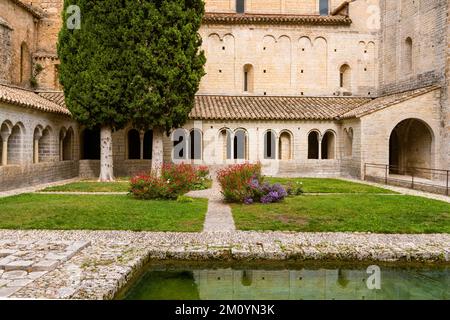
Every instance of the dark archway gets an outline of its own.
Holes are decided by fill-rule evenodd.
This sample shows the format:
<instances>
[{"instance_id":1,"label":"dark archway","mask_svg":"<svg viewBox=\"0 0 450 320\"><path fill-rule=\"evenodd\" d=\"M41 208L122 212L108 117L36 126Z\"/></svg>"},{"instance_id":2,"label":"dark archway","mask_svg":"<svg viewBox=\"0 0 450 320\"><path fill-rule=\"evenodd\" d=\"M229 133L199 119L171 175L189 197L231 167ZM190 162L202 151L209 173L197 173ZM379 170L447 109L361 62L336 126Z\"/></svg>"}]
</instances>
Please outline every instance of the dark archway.
<instances>
[{"instance_id":1,"label":"dark archway","mask_svg":"<svg viewBox=\"0 0 450 320\"><path fill-rule=\"evenodd\" d=\"M312 131L308 136L308 159L319 159L319 133L315 131Z\"/></svg>"},{"instance_id":2,"label":"dark archway","mask_svg":"<svg viewBox=\"0 0 450 320\"><path fill-rule=\"evenodd\" d=\"M80 141L81 143L81 160L100 160L100 128L95 128L93 129L86 129L82 132Z\"/></svg>"},{"instance_id":3,"label":"dark archway","mask_svg":"<svg viewBox=\"0 0 450 320\"><path fill-rule=\"evenodd\" d=\"M128 149L128 159L132 160L136 160L140 159L140 136L139 131L135 129L132 129L128 131L128 145L127 143Z\"/></svg>"},{"instance_id":4,"label":"dark archway","mask_svg":"<svg viewBox=\"0 0 450 320\"><path fill-rule=\"evenodd\" d=\"M152 158L153 140L153 131L151 130L147 130L144 135L144 139L143 143L144 145L143 158L147 160L151 160Z\"/></svg>"},{"instance_id":5,"label":"dark archway","mask_svg":"<svg viewBox=\"0 0 450 320\"><path fill-rule=\"evenodd\" d=\"M396 174L409 175L414 173L421 177L420 170L416 168L433 168L432 154L433 133L426 123L420 120L414 119L408 119L399 123L393 130L390 136L389 147L389 163L391 167L391 173ZM424 178L429 178L429 177L422 174Z\"/></svg>"}]
</instances>

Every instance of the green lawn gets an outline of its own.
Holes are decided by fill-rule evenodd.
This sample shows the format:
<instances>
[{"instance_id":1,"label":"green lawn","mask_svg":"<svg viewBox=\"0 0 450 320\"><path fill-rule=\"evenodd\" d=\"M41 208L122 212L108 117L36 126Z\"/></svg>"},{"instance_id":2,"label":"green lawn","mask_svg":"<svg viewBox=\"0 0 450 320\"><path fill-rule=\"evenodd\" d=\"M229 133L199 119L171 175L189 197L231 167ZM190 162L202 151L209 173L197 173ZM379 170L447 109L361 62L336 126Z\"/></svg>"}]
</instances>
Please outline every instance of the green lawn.
<instances>
[{"instance_id":1,"label":"green lawn","mask_svg":"<svg viewBox=\"0 0 450 320\"><path fill-rule=\"evenodd\" d=\"M369 185L341 180L337 179L315 178L271 178L267 177L265 180L271 183L278 183L284 185L291 183L302 183L304 192L307 193L369 193L367 194L374 193L386 193L395 194L395 192L381 188L375 187Z\"/></svg>"},{"instance_id":2,"label":"green lawn","mask_svg":"<svg viewBox=\"0 0 450 320\"><path fill-rule=\"evenodd\" d=\"M129 196L103 195L82 195L78 196L70 195L25 194L17 196L0 199L0 229L41 229L64 230L72 229L103 230L163 231L197 232L202 230L207 207L207 199L195 199L190 203L181 203L174 201L140 201Z\"/></svg>"},{"instance_id":3,"label":"green lawn","mask_svg":"<svg viewBox=\"0 0 450 320\"><path fill-rule=\"evenodd\" d=\"M247 205L232 205L233 214L237 228L241 230L259 230L317 232L363 232L386 233L450 233L450 204L442 202L419 197L390 195L346 195L300 196L288 198L282 203L266 205L261 204Z\"/></svg>"},{"instance_id":4,"label":"green lawn","mask_svg":"<svg viewBox=\"0 0 450 320\"><path fill-rule=\"evenodd\" d=\"M80 181L80 182L71 183L64 185L52 187L49 187L41 191L48 192L128 192L130 184L128 181L122 181L107 183L109 182Z\"/></svg>"}]
</instances>

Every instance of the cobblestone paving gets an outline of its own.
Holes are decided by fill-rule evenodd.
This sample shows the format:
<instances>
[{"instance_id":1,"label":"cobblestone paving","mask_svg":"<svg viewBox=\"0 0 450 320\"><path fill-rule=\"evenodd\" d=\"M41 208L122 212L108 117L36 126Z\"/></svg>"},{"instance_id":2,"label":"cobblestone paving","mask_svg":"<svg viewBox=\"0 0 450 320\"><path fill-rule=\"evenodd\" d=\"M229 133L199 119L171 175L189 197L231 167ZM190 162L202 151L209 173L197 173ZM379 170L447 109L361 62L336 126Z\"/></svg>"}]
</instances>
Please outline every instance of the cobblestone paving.
<instances>
[{"instance_id":1,"label":"cobblestone paving","mask_svg":"<svg viewBox=\"0 0 450 320\"><path fill-rule=\"evenodd\" d=\"M16 241L12 240L0 240L0 298L7 298L42 276L55 269L63 263L69 260L81 250L91 243L84 241L49 241L34 239L36 240L20 240Z\"/></svg>"},{"instance_id":2,"label":"cobblestone paving","mask_svg":"<svg viewBox=\"0 0 450 320\"><path fill-rule=\"evenodd\" d=\"M48 271L37 277L38 274L24 273L11 274L11 277L25 279L21 288L7 294L12 298L85 299L111 299L150 259L191 260L285 260L283 259L385 261L450 262L450 234L422 235L388 235L357 233L314 233L258 232L161 233L114 231L26 231L0 230L0 239L5 239L2 243L23 244L22 251L30 247L25 243L61 244L89 242L90 245L81 250L70 259L61 263L53 271ZM47 256L49 249L43 249L40 255ZM27 284L30 276L38 278ZM1 274L7 273L2 269Z\"/></svg>"}]
</instances>

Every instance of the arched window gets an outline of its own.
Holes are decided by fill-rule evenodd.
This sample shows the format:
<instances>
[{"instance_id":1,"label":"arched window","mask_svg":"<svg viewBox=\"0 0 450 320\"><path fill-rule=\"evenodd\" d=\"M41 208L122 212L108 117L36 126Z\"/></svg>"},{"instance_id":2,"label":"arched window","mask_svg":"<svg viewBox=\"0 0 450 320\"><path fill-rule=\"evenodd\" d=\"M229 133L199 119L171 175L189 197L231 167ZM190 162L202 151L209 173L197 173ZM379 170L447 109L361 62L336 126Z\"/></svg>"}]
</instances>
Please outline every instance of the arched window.
<instances>
[{"instance_id":1,"label":"arched window","mask_svg":"<svg viewBox=\"0 0 450 320\"><path fill-rule=\"evenodd\" d=\"M17 124L11 129L11 134L8 139L7 148L7 164L21 164L22 160L22 155L23 145L22 141L24 132L23 125Z\"/></svg>"},{"instance_id":2,"label":"arched window","mask_svg":"<svg viewBox=\"0 0 450 320\"><path fill-rule=\"evenodd\" d=\"M184 130L182 129L178 129L176 130L175 130L172 137L173 141L174 153L173 155L174 159L181 160L186 159L187 154L186 150L187 142L187 138Z\"/></svg>"},{"instance_id":3,"label":"arched window","mask_svg":"<svg viewBox=\"0 0 450 320\"><path fill-rule=\"evenodd\" d=\"M38 145L38 161L36 162L47 162L51 161L52 156L52 152L51 147L52 149L51 138L51 129L48 127L42 131L42 135L39 140Z\"/></svg>"},{"instance_id":4,"label":"arched window","mask_svg":"<svg viewBox=\"0 0 450 320\"><path fill-rule=\"evenodd\" d=\"M404 51L404 60L405 72L408 73L412 72L413 68L413 42L411 38L409 37L405 40Z\"/></svg>"},{"instance_id":5,"label":"arched window","mask_svg":"<svg viewBox=\"0 0 450 320\"><path fill-rule=\"evenodd\" d=\"M86 129L82 132L80 141L81 147L81 160L100 160L100 128L95 128L93 129Z\"/></svg>"},{"instance_id":6,"label":"arched window","mask_svg":"<svg viewBox=\"0 0 450 320\"><path fill-rule=\"evenodd\" d=\"M319 9L320 15L324 16L329 15L329 0L319 0Z\"/></svg>"},{"instance_id":7,"label":"arched window","mask_svg":"<svg viewBox=\"0 0 450 320\"><path fill-rule=\"evenodd\" d=\"M222 147L222 158L223 160L232 159L232 146L232 135L229 129L222 129L220 132L219 137Z\"/></svg>"},{"instance_id":8,"label":"arched window","mask_svg":"<svg viewBox=\"0 0 450 320\"><path fill-rule=\"evenodd\" d=\"M349 65L345 64L341 66L340 71L340 88L344 89L350 92L351 92L351 69Z\"/></svg>"},{"instance_id":9,"label":"arched window","mask_svg":"<svg viewBox=\"0 0 450 320\"><path fill-rule=\"evenodd\" d=\"M20 83L24 83L30 80L31 72L31 56L29 51L28 46L24 41L21 45L20 58Z\"/></svg>"},{"instance_id":10,"label":"arched window","mask_svg":"<svg viewBox=\"0 0 450 320\"><path fill-rule=\"evenodd\" d=\"M244 66L244 92L251 93L254 91L254 87L253 78L254 77L253 66L250 64L248 64Z\"/></svg>"},{"instance_id":11,"label":"arched window","mask_svg":"<svg viewBox=\"0 0 450 320\"><path fill-rule=\"evenodd\" d=\"M329 131L327 131L323 137L322 140L321 158L325 160L330 159L335 159L335 136L333 132Z\"/></svg>"},{"instance_id":12,"label":"arched window","mask_svg":"<svg viewBox=\"0 0 450 320\"><path fill-rule=\"evenodd\" d=\"M132 129L128 131L128 159L132 160L136 160L140 159L140 136L139 131L135 129Z\"/></svg>"},{"instance_id":13,"label":"arched window","mask_svg":"<svg viewBox=\"0 0 450 320\"><path fill-rule=\"evenodd\" d=\"M275 151L276 145L276 139L275 134L271 131L267 131L264 135L264 158L267 159L276 159Z\"/></svg>"},{"instance_id":14,"label":"arched window","mask_svg":"<svg viewBox=\"0 0 450 320\"><path fill-rule=\"evenodd\" d=\"M73 160L73 148L74 132L72 128L69 128L65 134L62 141L62 161L66 161Z\"/></svg>"},{"instance_id":15,"label":"arched window","mask_svg":"<svg viewBox=\"0 0 450 320\"><path fill-rule=\"evenodd\" d=\"M279 159L284 161L288 160L292 160L292 153L291 142L292 144L291 134L285 131L280 134L279 143Z\"/></svg>"},{"instance_id":16,"label":"arched window","mask_svg":"<svg viewBox=\"0 0 450 320\"><path fill-rule=\"evenodd\" d=\"M147 130L144 135L143 148L144 148L143 153L143 158L147 160L151 160L152 159L153 139L153 131L151 130Z\"/></svg>"},{"instance_id":17,"label":"arched window","mask_svg":"<svg viewBox=\"0 0 450 320\"><path fill-rule=\"evenodd\" d=\"M319 159L319 133L315 131L312 131L308 136L308 159Z\"/></svg>"},{"instance_id":18,"label":"arched window","mask_svg":"<svg viewBox=\"0 0 450 320\"><path fill-rule=\"evenodd\" d=\"M194 129L190 131L190 159L193 160L201 160L202 158L202 132L198 129Z\"/></svg>"},{"instance_id":19,"label":"arched window","mask_svg":"<svg viewBox=\"0 0 450 320\"><path fill-rule=\"evenodd\" d=\"M7 120L2 123L0 129L0 137L1 141L0 148L1 146L0 155L0 164L4 166L8 164L7 161L8 157L7 152L8 154L8 141L11 131L12 126L11 122Z\"/></svg>"},{"instance_id":20,"label":"arched window","mask_svg":"<svg viewBox=\"0 0 450 320\"><path fill-rule=\"evenodd\" d=\"M239 13L245 13L245 0L236 0L236 12Z\"/></svg>"},{"instance_id":21,"label":"arched window","mask_svg":"<svg viewBox=\"0 0 450 320\"><path fill-rule=\"evenodd\" d=\"M233 149L234 159L237 160L243 160L247 159L247 136L246 132L242 129L237 129L234 135L233 144Z\"/></svg>"}]
</instances>

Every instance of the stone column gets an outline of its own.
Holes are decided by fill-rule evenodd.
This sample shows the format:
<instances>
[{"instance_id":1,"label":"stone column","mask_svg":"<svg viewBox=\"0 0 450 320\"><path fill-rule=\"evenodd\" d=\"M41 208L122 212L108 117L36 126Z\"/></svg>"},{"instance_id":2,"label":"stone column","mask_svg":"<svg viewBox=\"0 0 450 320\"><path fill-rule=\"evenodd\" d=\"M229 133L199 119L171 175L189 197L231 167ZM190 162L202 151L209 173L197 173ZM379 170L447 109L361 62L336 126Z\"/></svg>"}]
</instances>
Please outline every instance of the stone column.
<instances>
[{"instance_id":1,"label":"stone column","mask_svg":"<svg viewBox=\"0 0 450 320\"><path fill-rule=\"evenodd\" d=\"M39 137L35 137L34 140L34 153L33 162L35 163L39 163Z\"/></svg>"},{"instance_id":2,"label":"stone column","mask_svg":"<svg viewBox=\"0 0 450 320\"><path fill-rule=\"evenodd\" d=\"M321 160L322 158L322 136L321 138L318 134L318 159Z\"/></svg>"},{"instance_id":3,"label":"stone column","mask_svg":"<svg viewBox=\"0 0 450 320\"><path fill-rule=\"evenodd\" d=\"M2 134L2 155L1 164L2 166L6 166L8 163L7 164L8 154L7 155L8 148L8 144L9 134Z\"/></svg>"},{"instance_id":4,"label":"stone column","mask_svg":"<svg viewBox=\"0 0 450 320\"><path fill-rule=\"evenodd\" d=\"M143 160L144 158L144 139L145 133L144 131L140 131L140 159Z\"/></svg>"}]
</instances>

